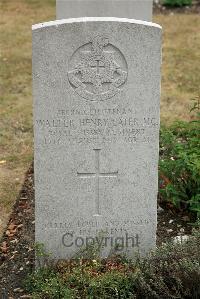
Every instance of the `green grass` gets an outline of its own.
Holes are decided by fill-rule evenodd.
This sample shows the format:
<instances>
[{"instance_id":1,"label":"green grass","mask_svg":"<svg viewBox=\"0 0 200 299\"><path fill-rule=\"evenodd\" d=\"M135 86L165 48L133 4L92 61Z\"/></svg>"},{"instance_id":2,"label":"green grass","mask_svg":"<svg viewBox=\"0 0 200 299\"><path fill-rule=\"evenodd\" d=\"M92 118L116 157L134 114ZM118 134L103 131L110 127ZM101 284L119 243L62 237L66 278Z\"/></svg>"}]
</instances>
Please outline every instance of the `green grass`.
<instances>
[{"instance_id":1,"label":"green grass","mask_svg":"<svg viewBox=\"0 0 200 299\"><path fill-rule=\"evenodd\" d=\"M55 0L0 0L0 39L1 43L0 48L0 136L0 235L5 224L21 185L23 183L24 175L33 157L32 105L31 60L31 24L55 19ZM162 86L161 111L161 120L166 123L170 123L177 118L186 120L189 119L188 108L190 103L190 99L195 97L199 93L200 71L199 63L200 59L200 24L198 15L180 15L168 16L161 15L155 16L154 21L159 23L164 27L163 49Z\"/></svg>"}]
</instances>

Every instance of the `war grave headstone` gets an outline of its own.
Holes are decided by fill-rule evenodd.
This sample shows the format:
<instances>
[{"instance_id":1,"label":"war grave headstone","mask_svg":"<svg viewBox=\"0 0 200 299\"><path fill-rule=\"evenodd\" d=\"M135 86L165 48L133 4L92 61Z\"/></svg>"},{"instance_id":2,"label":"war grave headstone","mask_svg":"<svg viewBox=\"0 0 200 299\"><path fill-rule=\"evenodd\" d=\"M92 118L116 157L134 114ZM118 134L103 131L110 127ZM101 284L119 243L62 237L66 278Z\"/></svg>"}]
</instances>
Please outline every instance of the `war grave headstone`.
<instances>
[{"instance_id":1,"label":"war grave headstone","mask_svg":"<svg viewBox=\"0 0 200 299\"><path fill-rule=\"evenodd\" d=\"M81 249L97 243L101 256L105 257L114 252L133 257L135 252L146 253L155 247L157 218L157 193L159 142L160 67L161 63L161 27L156 24L143 21L115 18L81 18L55 21L33 25L33 81L35 158L34 156L36 211L36 241L44 244L46 249L55 258L71 258Z\"/></svg>"},{"instance_id":2,"label":"war grave headstone","mask_svg":"<svg viewBox=\"0 0 200 299\"><path fill-rule=\"evenodd\" d=\"M61 19L83 17L115 17L136 19L148 21L152 21L152 16L153 0L56 0L56 15L57 19Z\"/></svg>"}]
</instances>

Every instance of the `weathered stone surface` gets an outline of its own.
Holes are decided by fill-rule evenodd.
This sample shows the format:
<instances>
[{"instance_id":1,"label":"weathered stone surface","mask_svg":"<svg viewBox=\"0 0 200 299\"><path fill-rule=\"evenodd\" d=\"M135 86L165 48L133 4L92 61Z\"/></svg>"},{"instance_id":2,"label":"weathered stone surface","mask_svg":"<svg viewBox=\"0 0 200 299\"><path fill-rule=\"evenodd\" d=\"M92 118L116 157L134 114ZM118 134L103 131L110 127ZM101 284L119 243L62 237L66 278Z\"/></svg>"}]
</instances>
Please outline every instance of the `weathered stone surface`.
<instances>
[{"instance_id":1,"label":"weathered stone surface","mask_svg":"<svg viewBox=\"0 0 200 299\"><path fill-rule=\"evenodd\" d=\"M83 17L113 17L137 19L139 20L150 21L152 20L152 16L153 0L56 0L56 11L57 19L61 19Z\"/></svg>"},{"instance_id":2,"label":"weathered stone surface","mask_svg":"<svg viewBox=\"0 0 200 299\"><path fill-rule=\"evenodd\" d=\"M156 225L159 119L161 43L161 28L156 24L133 20L112 18L84 18L49 22L33 26L33 83L34 105L35 163L36 221L36 241L44 243L47 249L57 258L70 257L79 250L81 245L96 241L104 245L101 255L106 256L112 251L123 252L130 256L139 249L142 254L155 247Z\"/></svg>"}]
</instances>

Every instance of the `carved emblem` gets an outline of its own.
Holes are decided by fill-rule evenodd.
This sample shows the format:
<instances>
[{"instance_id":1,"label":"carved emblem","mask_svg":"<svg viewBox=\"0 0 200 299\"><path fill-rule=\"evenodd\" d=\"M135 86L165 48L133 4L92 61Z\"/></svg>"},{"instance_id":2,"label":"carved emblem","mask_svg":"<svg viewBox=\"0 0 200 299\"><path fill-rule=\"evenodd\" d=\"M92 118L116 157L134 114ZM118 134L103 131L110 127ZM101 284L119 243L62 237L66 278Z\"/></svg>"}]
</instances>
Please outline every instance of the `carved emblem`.
<instances>
[{"instance_id":1,"label":"carved emblem","mask_svg":"<svg viewBox=\"0 0 200 299\"><path fill-rule=\"evenodd\" d=\"M110 98L116 95L120 91L120 87L123 86L127 79L127 64L125 59L123 55L120 50L113 46L106 37L102 36L96 36L91 42L84 45L77 50L75 52L72 56L69 65L69 69L68 75L69 81L74 90L82 97L88 100L93 101L102 101Z\"/></svg>"}]
</instances>

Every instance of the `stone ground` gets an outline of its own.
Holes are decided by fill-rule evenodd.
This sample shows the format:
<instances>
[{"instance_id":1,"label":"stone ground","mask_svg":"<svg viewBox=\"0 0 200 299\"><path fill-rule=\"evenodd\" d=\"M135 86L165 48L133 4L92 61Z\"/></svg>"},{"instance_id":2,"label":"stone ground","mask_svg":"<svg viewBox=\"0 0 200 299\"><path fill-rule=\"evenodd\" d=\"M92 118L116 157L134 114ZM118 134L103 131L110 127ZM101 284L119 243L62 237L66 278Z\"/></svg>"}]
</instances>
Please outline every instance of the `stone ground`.
<instances>
[{"instance_id":1,"label":"stone ground","mask_svg":"<svg viewBox=\"0 0 200 299\"><path fill-rule=\"evenodd\" d=\"M27 173L24 184L17 200L12 213L6 230L0 242L0 299L9 299L30 298L29 294L24 294L22 282L29 272L33 270L34 266L34 192L33 171L33 167L32 165ZM189 225L189 219L188 215L183 214L172 209L168 205L167 209L158 208L158 219L157 242L158 246L164 242L171 240L176 236L182 234L191 234L191 225Z\"/></svg>"}]
</instances>

